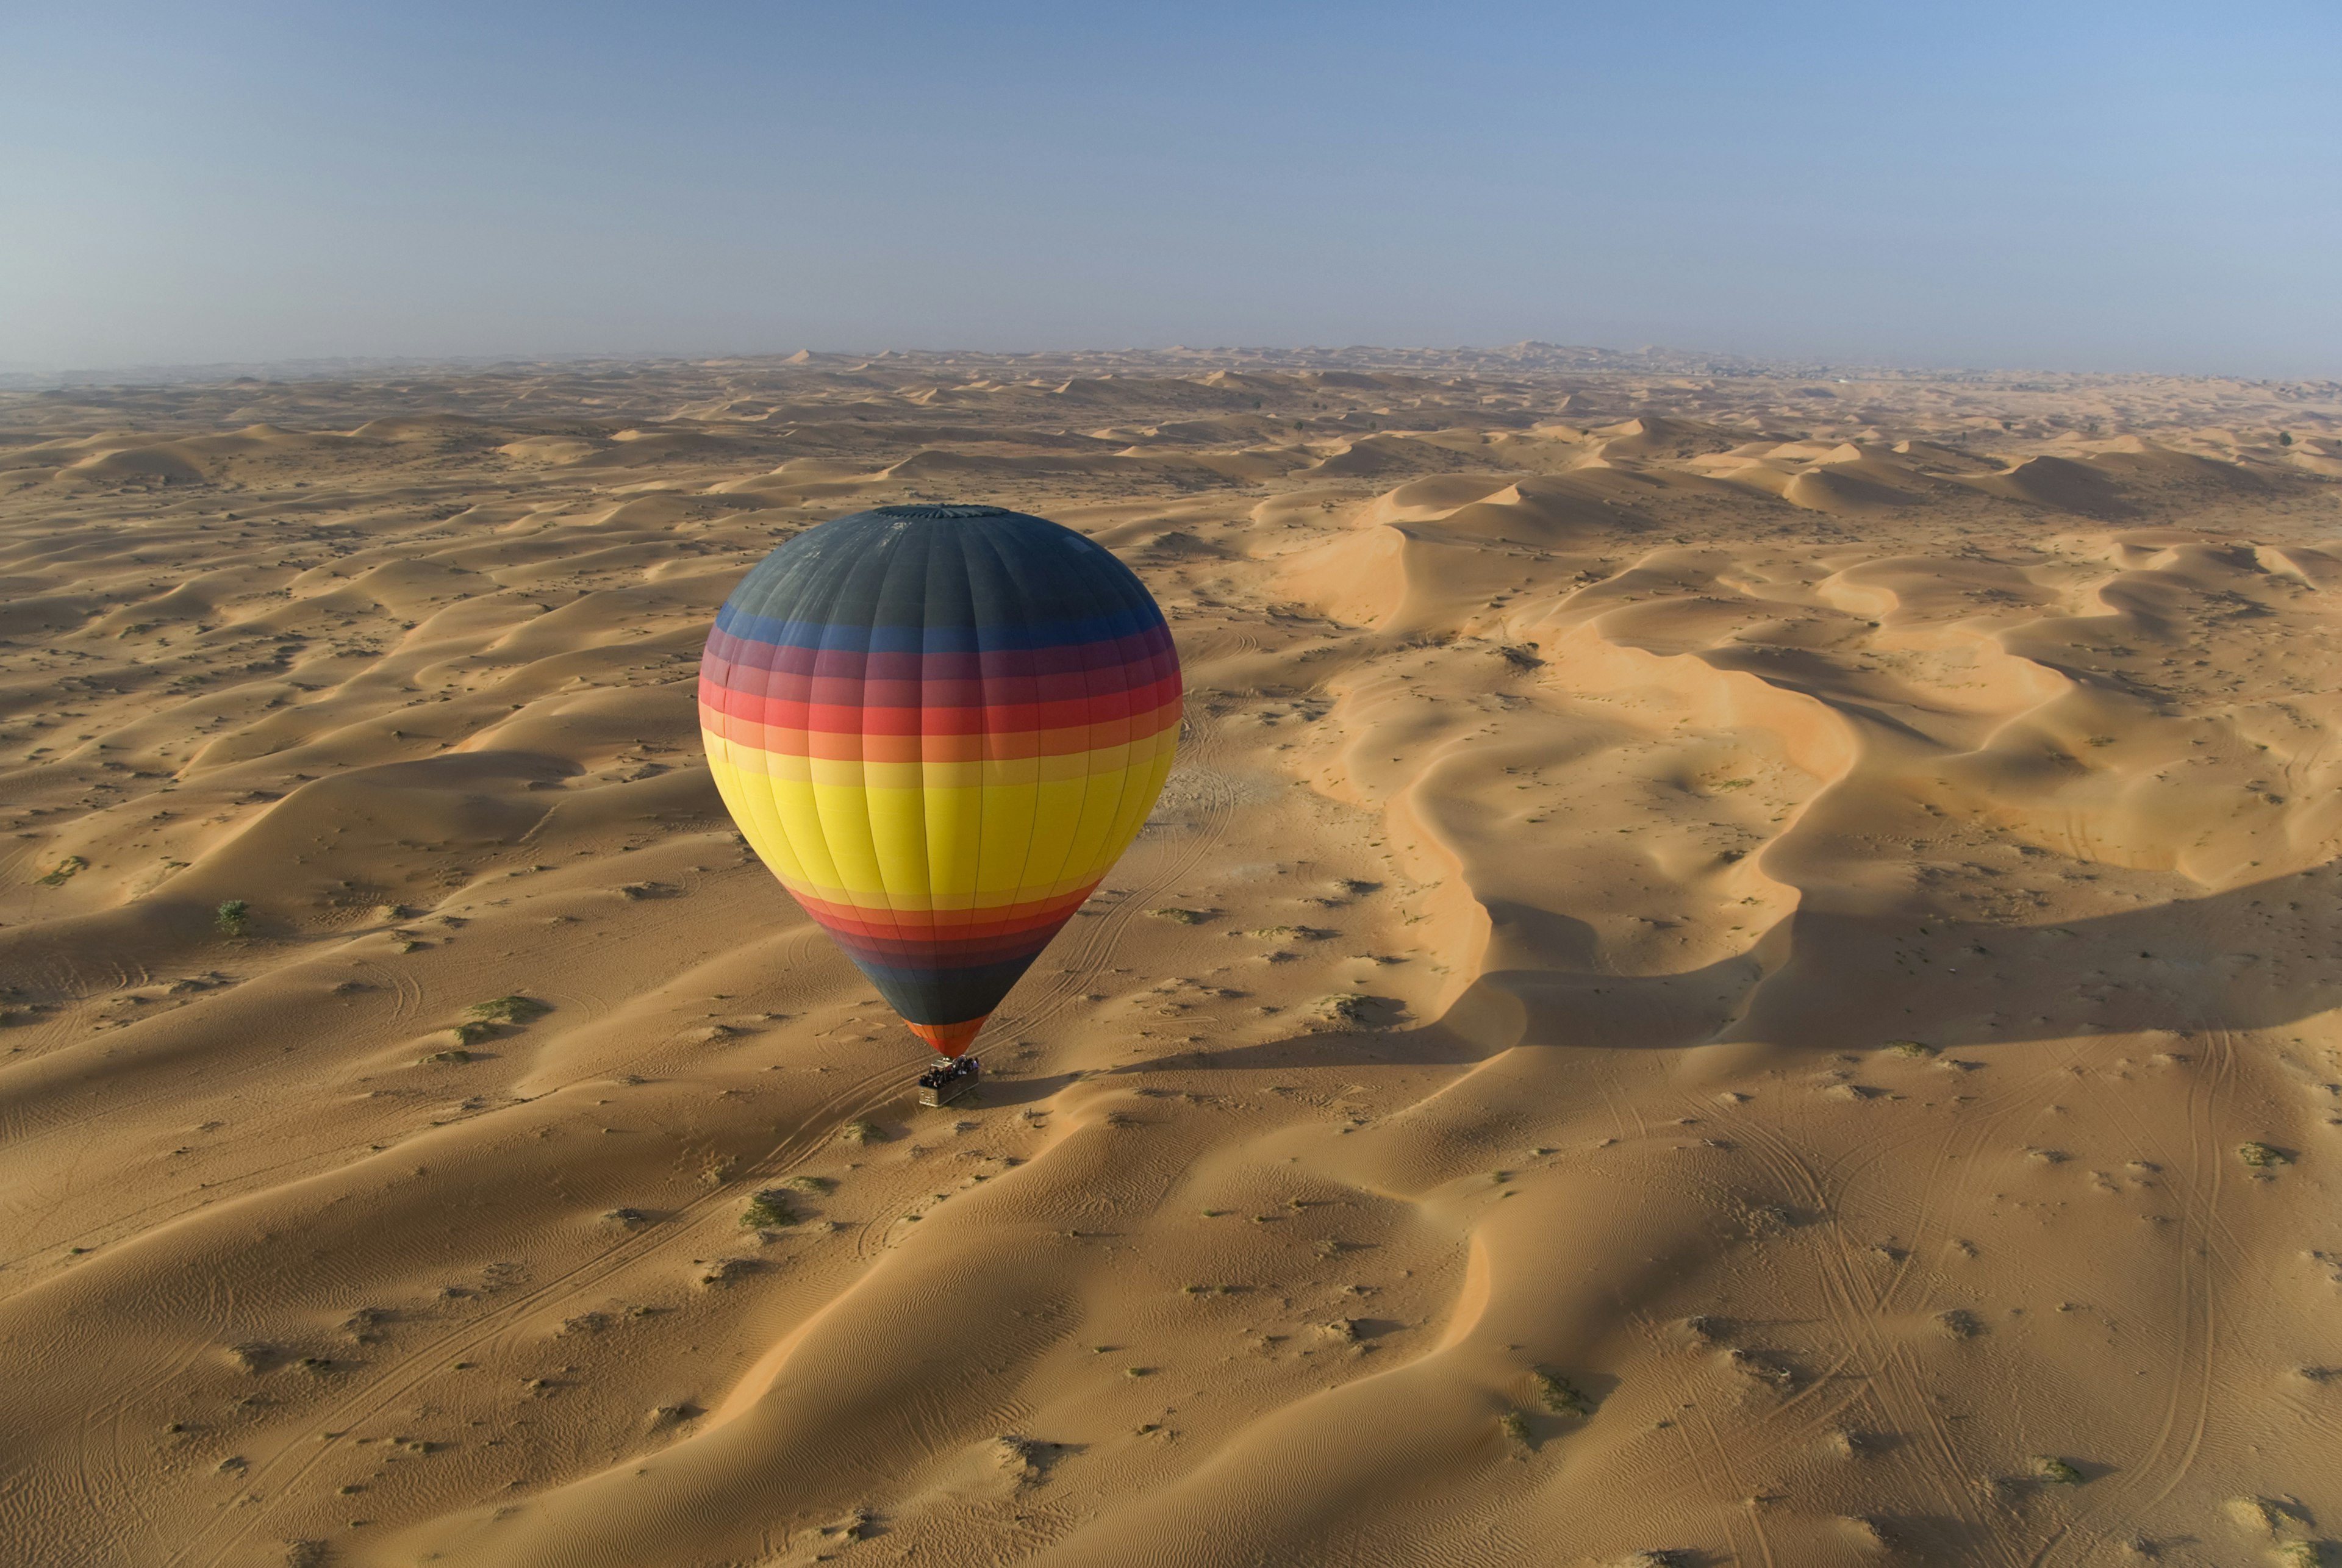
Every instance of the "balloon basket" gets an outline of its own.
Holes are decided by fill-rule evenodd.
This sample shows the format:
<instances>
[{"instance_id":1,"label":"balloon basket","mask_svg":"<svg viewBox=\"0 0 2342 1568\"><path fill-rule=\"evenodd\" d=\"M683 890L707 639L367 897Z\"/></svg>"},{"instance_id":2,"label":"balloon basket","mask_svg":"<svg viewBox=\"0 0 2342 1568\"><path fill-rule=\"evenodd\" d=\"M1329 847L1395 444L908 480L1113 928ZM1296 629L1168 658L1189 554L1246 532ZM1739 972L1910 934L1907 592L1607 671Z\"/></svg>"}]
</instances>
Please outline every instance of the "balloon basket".
<instances>
[{"instance_id":1,"label":"balloon basket","mask_svg":"<svg viewBox=\"0 0 2342 1568\"><path fill-rule=\"evenodd\" d=\"M945 1061L923 1073L919 1079L918 1104L926 1107L937 1108L952 1104L973 1091L979 1084L982 1071L980 1060L970 1055Z\"/></svg>"}]
</instances>

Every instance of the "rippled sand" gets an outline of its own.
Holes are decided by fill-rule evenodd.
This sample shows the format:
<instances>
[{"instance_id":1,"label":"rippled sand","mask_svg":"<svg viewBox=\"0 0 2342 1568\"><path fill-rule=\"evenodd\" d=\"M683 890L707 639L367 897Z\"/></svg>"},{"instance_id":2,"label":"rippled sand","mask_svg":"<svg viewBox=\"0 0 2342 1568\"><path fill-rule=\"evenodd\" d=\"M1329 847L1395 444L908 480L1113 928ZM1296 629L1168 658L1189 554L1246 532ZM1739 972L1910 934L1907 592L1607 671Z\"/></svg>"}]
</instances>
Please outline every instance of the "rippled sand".
<instances>
[{"instance_id":1,"label":"rippled sand","mask_svg":"<svg viewBox=\"0 0 2342 1568\"><path fill-rule=\"evenodd\" d=\"M25 1564L1491 1564L2254 1563L2342 1531L2342 972L2341 387L2131 378L1816 379L1659 361L1615 366L1530 349L1505 355L938 357L519 367L0 397L0 1556ZM750 561L822 517L909 497L996 501L1082 528L1141 571L1174 620L1192 694L1181 765L1148 831L987 1033L983 1100L935 1113L911 1104L923 1052L734 835L699 761L692 680L708 618Z\"/></svg>"}]
</instances>

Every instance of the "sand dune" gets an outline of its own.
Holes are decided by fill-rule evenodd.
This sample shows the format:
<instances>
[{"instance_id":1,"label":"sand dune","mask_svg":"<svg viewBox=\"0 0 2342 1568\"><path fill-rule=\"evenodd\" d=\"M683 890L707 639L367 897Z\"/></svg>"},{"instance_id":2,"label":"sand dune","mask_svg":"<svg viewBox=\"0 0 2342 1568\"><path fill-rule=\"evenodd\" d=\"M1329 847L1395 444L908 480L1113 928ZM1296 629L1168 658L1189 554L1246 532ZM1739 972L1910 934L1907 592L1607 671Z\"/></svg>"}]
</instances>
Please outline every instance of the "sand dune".
<instances>
[{"instance_id":1,"label":"sand dune","mask_svg":"<svg viewBox=\"0 0 2342 1568\"><path fill-rule=\"evenodd\" d=\"M1245 1564L2307 1563L2342 1536L2342 389L2140 377L1803 378L1528 346L1481 355L819 355L0 394L0 1540L29 1564ZM731 831L699 757L692 684L708 617L751 561L802 527L868 504L946 496L1023 506L1088 532L1143 573L1174 622L1191 691L1179 769L1141 840L986 1034L982 1102L922 1113L909 1093L923 1053Z\"/></svg>"}]
</instances>

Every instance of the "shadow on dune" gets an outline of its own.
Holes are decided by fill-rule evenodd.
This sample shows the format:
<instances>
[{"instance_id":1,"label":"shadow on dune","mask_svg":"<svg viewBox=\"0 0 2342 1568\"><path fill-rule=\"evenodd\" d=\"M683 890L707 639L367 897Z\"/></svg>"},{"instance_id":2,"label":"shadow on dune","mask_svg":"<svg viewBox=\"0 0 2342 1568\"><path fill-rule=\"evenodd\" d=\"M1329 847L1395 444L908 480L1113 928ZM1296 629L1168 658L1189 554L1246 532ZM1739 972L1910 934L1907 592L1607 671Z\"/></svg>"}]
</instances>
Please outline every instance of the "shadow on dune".
<instances>
[{"instance_id":1,"label":"shadow on dune","mask_svg":"<svg viewBox=\"0 0 2342 1568\"><path fill-rule=\"evenodd\" d=\"M1799 912L1787 932L1787 959L1753 988L1744 1014L1719 1040L1794 1042L1827 1050L1877 1045L1881 1034L1924 1027L1926 1043L1941 1047L2066 1037L2086 1032L2260 1030L2292 1024L2342 1004L2342 863L2330 863L2213 894L2081 920L2037 926L1927 917Z\"/></svg>"},{"instance_id":2,"label":"shadow on dune","mask_svg":"<svg viewBox=\"0 0 2342 1568\"><path fill-rule=\"evenodd\" d=\"M1491 954L1512 963L1481 975L1437 1022L1410 1031L1306 1034L1262 1044L1167 1054L1114 1070L1117 1074L1183 1067L1243 1070L1359 1065L1459 1065L1517 1046L1669 1050L1706 1044L1759 1044L1836 1053L1910 1039L1941 1049L2100 1033L2240 1031L2278 1028L2342 1005L2342 861L2195 899L2056 924L2023 925L1931 916L1801 911L1749 951L1677 974L1627 975L1526 965L1520 960L1540 951L1582 957L1594 950L1591 929L1568 916L1509 904L1497 910ZM1786 956L1761 963L1756 950Z\"/></svg>"},{"instance_id":3,"label":"shadow on dune","mask_svg":"<svg viewBox=\"0 0 2342 1568\"><path fill-rule=\"evenodd\" d=\"M1320 1069L1330 1066L1458 1066L1486 1059L1495 1051L1461 1037L1441 1023L1405 1031L1308 1033L1249 1045L1183 1049L1122 1064L1097 1076L1139 1076L1165 1071L1255 1071L1273 1069Z\"/></svg>"}]
</instances>

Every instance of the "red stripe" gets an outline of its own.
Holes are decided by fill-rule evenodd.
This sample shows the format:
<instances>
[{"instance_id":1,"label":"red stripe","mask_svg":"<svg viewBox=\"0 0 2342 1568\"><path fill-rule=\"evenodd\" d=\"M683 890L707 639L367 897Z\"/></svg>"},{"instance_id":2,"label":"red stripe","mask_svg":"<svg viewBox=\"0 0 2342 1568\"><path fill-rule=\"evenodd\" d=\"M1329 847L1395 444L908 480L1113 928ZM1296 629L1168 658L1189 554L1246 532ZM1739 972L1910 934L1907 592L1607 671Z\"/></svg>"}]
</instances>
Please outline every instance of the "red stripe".
<instances>
[{"instance_id":1,"label":"red stripe","mask_svg":"<svg viewBox=\"0 0 2342 1568\"><path fill-rule=\"evenodd\" d=\"M877 912L854 905L829 902L792 887L792 896L827 930L866 936L916 940L986 937L1011 934L1059 924L1086 900L1097 884L1095 880L1077 890L1055 898L1029 901L984 910Z\"/></svg>"}]
</instances>

